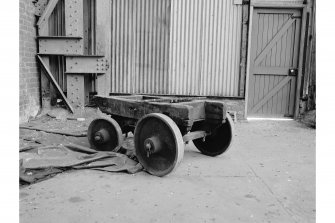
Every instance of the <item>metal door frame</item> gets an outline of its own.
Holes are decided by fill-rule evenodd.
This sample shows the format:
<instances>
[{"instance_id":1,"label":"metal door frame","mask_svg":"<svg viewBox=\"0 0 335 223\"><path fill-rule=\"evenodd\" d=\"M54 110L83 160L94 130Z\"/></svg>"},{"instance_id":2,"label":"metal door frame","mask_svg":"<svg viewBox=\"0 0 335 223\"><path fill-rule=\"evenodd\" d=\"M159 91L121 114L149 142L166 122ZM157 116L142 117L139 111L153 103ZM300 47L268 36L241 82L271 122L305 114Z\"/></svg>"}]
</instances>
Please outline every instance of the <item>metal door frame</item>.
<instances>
[{"instance_id":1,"label":"metal door frame","mask_svg":"<svg viewBox=\"0 0 335 223\"><path fill-rule=\"evenodd\" d=\"M277 9L297 9L301 11L302 18L301 22L300 33L300 42L299 46L300 48L299 52L298 65L298 69L297 82L295 98L294 118L297 118L299 114L299 107L300 93L302 74L303 57L305 37L305 29L306 21L307 5L302 3L282 2L269 2L265 0L250 0L249 19L248 35L247 64L246 84L245 95L245 119L248 115L248 104L250 71L251 49L251 42L252 34L251 36L252 31L253 21L254 9L262 8Z\"/></svg>"}]
</instances>

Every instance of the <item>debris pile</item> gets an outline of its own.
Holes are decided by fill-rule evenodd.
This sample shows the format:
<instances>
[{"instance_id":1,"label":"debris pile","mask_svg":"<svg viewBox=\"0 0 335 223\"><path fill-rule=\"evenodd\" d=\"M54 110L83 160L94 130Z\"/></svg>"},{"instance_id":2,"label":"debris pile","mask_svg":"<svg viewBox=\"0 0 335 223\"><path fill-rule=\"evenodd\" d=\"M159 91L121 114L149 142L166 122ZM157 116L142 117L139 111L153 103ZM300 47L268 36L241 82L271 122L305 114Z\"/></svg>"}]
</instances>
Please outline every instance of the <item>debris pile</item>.
<instances>
[{"instance_id":1,"label":"debris pile","mask_svg":"<svg viewBox=\"0 0 335 223\"><path fill-rule=\"evenodd\" d=\"M87 128L90 122L95 118L104 115L96 110L86 113L85 117L78 118L62 115L62 118L57 118L60 116L47 114L39 117L25 124L20 126L20 185L29 184L48 178L65 171L83 169L91 169L112 172L125 172L133 174L142 170L143 168L136 158L134 151L133 138L129 137L125 139L123 144L118 148L111 148L111 151L97 151L90 148L87 138Z\"/></svg>"}]
</instances>

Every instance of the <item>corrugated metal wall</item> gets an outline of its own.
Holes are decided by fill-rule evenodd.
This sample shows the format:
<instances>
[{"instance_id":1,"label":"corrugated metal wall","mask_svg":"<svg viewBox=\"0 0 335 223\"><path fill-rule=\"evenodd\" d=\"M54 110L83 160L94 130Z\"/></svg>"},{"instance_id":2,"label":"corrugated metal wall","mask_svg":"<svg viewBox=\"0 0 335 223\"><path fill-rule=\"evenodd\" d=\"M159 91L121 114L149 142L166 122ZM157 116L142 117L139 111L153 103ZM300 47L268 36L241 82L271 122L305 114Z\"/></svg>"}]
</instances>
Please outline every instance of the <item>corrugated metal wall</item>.
<instances>
[{"instance_id":1,"label":"corrugated metal wall","mask_svg":"<svg viewBox=\"0 0 335 223\"><path fill-rule=\"evenodd\" d=\"M112 0L112 24L111 71L111 91L119 93L138 93L167 94L168 74L168 61L170 24L169 24L171 0Z\"/></svg>"},{"instance_id":2,"label":"corrugated metal wall","mask_svg":"<svg viewBox=\"0 0 335 223\"><path fill-rule=\"evenodd\" d=\"M112 55L111 62L112 70L111 79L112 93L137 93L160 94L196 95L227 96L238 96L238 92L241 31L242 5L235 5L233 0L112 0Z\"/></svg>"},{"instance_id":3,"label":"corrugated metal wall","mask_svg":"<svg viewBox=\"0 0 335 223\"><path fill-rule=\"evenodd\" d=\"M198 95L225 96L238 96L239 67L240 55L241 33L242 5L234 5L232 0L174 0L172 6L171 21L172 31L170 58L170 66L171 76L169 84L169 92L173 94Z\"/></svg>"}]
</instances>

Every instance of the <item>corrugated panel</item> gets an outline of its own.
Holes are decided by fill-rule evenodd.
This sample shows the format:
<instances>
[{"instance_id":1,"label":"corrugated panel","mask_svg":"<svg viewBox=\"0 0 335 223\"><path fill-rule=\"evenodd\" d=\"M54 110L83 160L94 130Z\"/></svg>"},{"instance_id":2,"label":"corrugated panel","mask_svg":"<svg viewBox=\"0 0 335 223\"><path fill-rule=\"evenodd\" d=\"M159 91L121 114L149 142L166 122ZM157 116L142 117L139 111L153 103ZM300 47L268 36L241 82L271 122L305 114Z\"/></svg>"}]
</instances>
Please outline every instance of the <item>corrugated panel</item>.
<instances>
[{"instance_id":1,"label":"corrugated panel","mask_svg":"<svg viewBox=\"0 0 335 223\"><path fill-rule=\"evenodd\" d=\"M234 5L234 0L112 0L112 56L111 61L112 73L111 84L113 93L137 93L160 94L198 95L225 96L238 96L238 88L242 9L242 5Z\"/></svg>"},{"instance_id":2,"label":"corrugated panel","mask_svg":"<svg viewBox=\"0 0 335 223\"><path fill-rule=\"evenodd\" d=\"M111 91L119 93L139 93L162 94L167 94L168 74L168 62L169 42L170 24L169 24L171 0L112 0L112 24L111 71Z\"/></svg>"},{"instance_id":3,"label":"corrugated panel","mask_svg":"<svg viewBox=\"0 0 335 223\"><path fill-rule=\"evenodd\" d=\"M171 28L170 69L169 94L196 95L229 96L238 96L238 84L240 53L242 6L233 4L234 0L173 0L171 14Z\"/></svg>"}]
</instances>

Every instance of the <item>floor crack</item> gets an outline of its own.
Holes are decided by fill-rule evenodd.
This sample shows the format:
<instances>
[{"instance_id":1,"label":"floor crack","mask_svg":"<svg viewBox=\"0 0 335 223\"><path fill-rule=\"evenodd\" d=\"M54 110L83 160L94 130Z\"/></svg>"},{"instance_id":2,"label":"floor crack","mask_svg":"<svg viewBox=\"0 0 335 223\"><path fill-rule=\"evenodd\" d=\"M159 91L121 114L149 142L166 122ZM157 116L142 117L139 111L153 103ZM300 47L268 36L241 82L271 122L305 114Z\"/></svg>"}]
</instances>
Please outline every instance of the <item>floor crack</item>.
<instances>
[{"instance_id":1,"label":"floor crack","mask_svg":"<svg viewBox=\"0 0 335 223\"><path fill-rule=\"evenodd\" d=\"M247 164L249 168L254 174L256 177L257 178L263 183L270 193L285 211L292 219L295 223L297 223L297 222L294 217L292 213L291 213L292 211L287 207L285 207L285 206L280 200L274 193L271 189L269 185L261 178L249 164Z\"/></svg>"}]
</instances>

